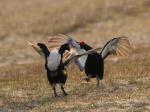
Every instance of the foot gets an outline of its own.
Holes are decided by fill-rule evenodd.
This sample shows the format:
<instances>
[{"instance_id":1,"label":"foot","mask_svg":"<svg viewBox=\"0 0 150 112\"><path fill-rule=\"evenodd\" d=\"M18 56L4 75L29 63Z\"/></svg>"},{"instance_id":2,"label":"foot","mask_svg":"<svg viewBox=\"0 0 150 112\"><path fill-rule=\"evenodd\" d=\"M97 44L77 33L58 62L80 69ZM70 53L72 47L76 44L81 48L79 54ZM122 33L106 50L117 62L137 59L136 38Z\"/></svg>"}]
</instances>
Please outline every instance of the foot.
<instances>
[{"instance_id":1,"label":"foot","mask_svg":"<svg viewBox=\"0 0 150 112\"><path fill-rule=\"evenodd\" d=\"M68 95L64 89L63 85L61 85L62 93L63 91L64 96L67 96Z\"/></svg>"},{"instance_id":2,"label":"foot","mask_svg":"<svg viewBox=\"0 0 150 112\"><path fill-rule=\"evenodd\" d=\"M82 79L85 80L88 82L90 81L90 78L89 77L86 77Z\"/></svg>"}]
</instances>

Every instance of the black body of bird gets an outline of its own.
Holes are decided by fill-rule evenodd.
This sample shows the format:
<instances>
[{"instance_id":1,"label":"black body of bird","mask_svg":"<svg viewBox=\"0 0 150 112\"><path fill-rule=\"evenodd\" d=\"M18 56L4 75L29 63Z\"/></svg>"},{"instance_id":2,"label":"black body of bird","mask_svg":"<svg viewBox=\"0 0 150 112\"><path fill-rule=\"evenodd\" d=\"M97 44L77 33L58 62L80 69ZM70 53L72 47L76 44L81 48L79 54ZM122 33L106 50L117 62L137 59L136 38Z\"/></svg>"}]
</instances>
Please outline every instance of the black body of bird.
<instances>
[{"instance_id":1,"label":"black body of bird","mask_svg":"<svg viewBox=\"0 0 150 112\"><path fill-rule=\"evenodd\" d=\"M55 87L57 83L58 84L61 86L61 89L64 95L68 95L67 94L64 89L64 86L66 82L67 78L66 70L65 67L67 67L70 63L75 62L79 58L85 55L90 54L94 52L100 48L98 48L92 49L87 51L87 52L82 53L72 56L64 61L64 59L62 59L66 56L64 56L67 49L67 52L69 52L71 48L70 47L69 41L67 42L62 43L55 45L52 43L51 44L52 46L48 48L53 48L53 49L49 51L49 50L45 44L43 43L38 43L37 46L28 41L28 44L38 53L44 58L45 62L45 68L47 72L47 77L49 82L53 89L55 96L57 96L56 89ZM56 47L57 45L57 49Z\"/></svg>"},{"instance_id":2,"label":"black body of bird","mask_svg":"<svg viewBox=\"0 0 150 112\"><path fill-rule=\"evenodd\" d=\"M60 84L62 91L64 95L68 95L67 94L64 89L64 85L67 79L67 75L65 71L64 66L62 62L63 52L64 54L65 50L70 50L70 48L68 44L65 44L60 47L58 51L58 54L56 55L60 55L61 59L60 57L60 61L59 64L56 70L51 70L48 65L48 57L51 56L51 52L49 52L49 51L45 44L41 43L36 44L42 49L45 57L45 68L47 71L47 77L49 82L53 89L55 96L57 96L56 90L55 88L56 84Z\"/></svg>"},{"instance_id":3,"label":"black body of bird","mask_svg":"<svg viewBox=\"0 0 150 112\"><path fill-rule=\"evenodd\" d=\"M121 37L119 37L113 38L106 43L103 47L101 47L100 53L98 52L94 52L91 54L87 54L86 56L79 58L76 62L75 60L75 64L79 67L80 71L85 71L85 73L87 77L83 79L86 79L88 82L90 79L91 78L96 78L97 80L97 87L99 84L99 80L103 79L104 71L104 62L105 58L106 58L110 55L126 56L131 48L130 43L127 37L123 36ZM69 54L73 55L76 54L83 53L91 49L92 49L92 47L85 43L83 41L79 42L75 40L70 36L66 35L58 35L61 37L54 38L48 41L50 42L54 42L54 43L63 41L68 41L70 45L74 49L71 49ZM68 57L67 54L66 56Z\"/></svg>"},{"instance_id":4,"label":"black body of bird","mask_svg":"<svg viewBox=\"0 0 150 112\"><path fill-rule=\"evenodd\" d=\"M102 58L100 53L94 52L96 53L88 54L85 64L85 72L87 76L87 78L85 78L88 82L90 78L94 78L96 77L98 82L97 83L97 87L99 84L99 80L102 80L103 79L104 71L104 62L103 58ZM86 44L81 42L80 45L81 49L83 49L87 51L91 49L92 49L92 47Z\"/></svg>"}]
</instances>

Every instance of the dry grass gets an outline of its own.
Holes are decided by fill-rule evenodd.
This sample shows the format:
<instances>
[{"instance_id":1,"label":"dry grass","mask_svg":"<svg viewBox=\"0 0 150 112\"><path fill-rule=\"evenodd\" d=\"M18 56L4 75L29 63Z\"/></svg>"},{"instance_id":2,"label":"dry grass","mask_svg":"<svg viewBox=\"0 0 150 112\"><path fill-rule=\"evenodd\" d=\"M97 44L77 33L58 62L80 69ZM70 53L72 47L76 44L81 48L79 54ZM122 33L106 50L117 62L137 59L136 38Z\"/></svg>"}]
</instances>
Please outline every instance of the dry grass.
<instances>
[{"instance_id":1,"label":"dry grass","mask_svg":"<svg viewBox=\"0 0 150 112\"><path fill-rule=\"evenodd\" d=\"M108 111L123 111L150 111L150 105L150 54L149 50L150 46L150 19L150 4L149 0L81 0L67 0L63 1L59 0L12 0L14 1L6 0L1 0L0 4L0 67L0 111L30 111L34 112L49 111L61 111L72 111L76 112L79 111L83 112L87 111L91 112ZM55 34L57 33L68 33L80 40L83 39L93 46L101 46L108 40L114 36L119 36L123 35L128 36L131 41L133 48L132 53L126 58L121 58L111 57L106 61L105 68L105 76L101 83L100 87L96 88L94 79L88 84L80 79L86 74L78 72L80 71L73 65L68 68L69 77L66 84L66 89L70 96L64 97L61 96L61 91L59 91L61 97L55 98L47 80L44 68L39 56L35 53L27 46L25 41L29 40L37 42L46 40L49 34Z\"/></svg>"},{"instance_id":2,"label":"dry grass","mask_svg":"<svg viewBox=\"0 0 150 112\"><path fill-rule=\"evenodd\" d=\"M64 98L59 90L60 97L56 98L53 96L53 92L48 84L44 69L42 64L38 63L12 67L4 67L0 70L2 75L0 79L1 81L0 85L1 91L0 95L1 101L1 110L14 110L14 111L18 110L35 111L35 112L40 111L49 111L47 110L56 111L101 111L145 111L149 109L150 84L149 83L150 63L149 59L143 58L145 59L139 57L138 62L133 59L122 59L117 62L110 60L106 61L105 68L105 76L99 88L96 88L95 82L94 78L90 83L86 83L80 79L85 75L79 72L76 67L72 66L68 69L69 78L66 85L66 89L70 96L65 97ZM144 53L142 51L136 54ZM150 53L149 56L150 59Z\"/></svg>"}]
</instances>

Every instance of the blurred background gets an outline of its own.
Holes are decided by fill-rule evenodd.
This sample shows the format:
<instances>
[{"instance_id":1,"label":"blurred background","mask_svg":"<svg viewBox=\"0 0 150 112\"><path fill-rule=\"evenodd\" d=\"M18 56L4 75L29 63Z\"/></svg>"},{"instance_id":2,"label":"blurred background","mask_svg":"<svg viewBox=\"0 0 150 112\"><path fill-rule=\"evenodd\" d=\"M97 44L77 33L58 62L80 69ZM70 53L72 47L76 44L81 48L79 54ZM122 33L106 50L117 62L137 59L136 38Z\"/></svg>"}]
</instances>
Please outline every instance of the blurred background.
<instances>
[{"instance_id":1,"label":"blurred background","mask_svg":"<svg viewBox=\"0 0 150 112\"><path fill-rule=\"evenodd\" d=\"M133 47L141 47L150 45L150 0L63 0L65 1L59 0L0 0L0 66L12 65L16 64L29 63L33 62L39 58L34 52L26 43L27 40L34 42L47 41L49 35L57 34L62 33L68 33L74 37L78 40L83 40L90 44L94 46L103 46L106 41L113 37L120 36L125 36L129 37Z\"/></svg>"},{"instance_id":2,"label":"blurred background","mask_svg":"<svg viewBox=\"0 0 150 112\"><path fill-rule=\"evenodd\" d=\"M149 112L150 108L150 0L0 0L0 112L27 112L25 111L34 112L87 112L113 112L138 112L136 111L145 112ZM87 83L81 79L85 76L84 72L81 73L78 68L73 65L69 66L68 71L68 79L65 88L69 95L67 97L63 97L59 90L60 97L57 98L53 97L53 92L47 80L47 78L43 64L44 62L40 56L29 46L26 41L30 41L34 43L41 42L47 42L50 35L58 34L63 33L68 34L80 41L82 40L94 47L99 46L103 46L110 38L121 36L127 36L131 42L132 50L128 57L123 58L117 57L110 57L105 62L105 66L104 79L100 81L100 88L95 88L96 80L94 79Z\"/></svg>"}]
</instances>

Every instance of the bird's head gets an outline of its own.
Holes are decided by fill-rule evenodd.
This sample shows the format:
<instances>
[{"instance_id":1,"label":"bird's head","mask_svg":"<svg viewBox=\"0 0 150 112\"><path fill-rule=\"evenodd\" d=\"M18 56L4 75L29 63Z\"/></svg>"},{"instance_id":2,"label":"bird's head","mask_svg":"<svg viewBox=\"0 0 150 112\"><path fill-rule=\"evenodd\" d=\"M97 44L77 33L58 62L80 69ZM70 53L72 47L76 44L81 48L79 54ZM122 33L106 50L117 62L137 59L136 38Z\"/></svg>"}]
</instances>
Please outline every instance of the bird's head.
<instances>
[{"instance_id":1,"label":"bird's head","mask_svg":"<svg viewBox=\"0 0 150 112\"><path fill-rule=\"evenodd\" d=\"M86 45L85 44L85 42L83 41L81 41L79 42L80 46Z\"/></svg>"},{"instance_id":2,"label":"bird's head","mask_svg":"<svg viewBox=\"0 0 150 112\"><path fill-rule=\"evenodd\" d=\"M80 41L79 44L81 49L83 49L87 51L88 50L92 49L92 47L91 47L83 41Z\"/></svg>"},{"instance_id":3,"label":"bird's head","mask_svg":"<svg viewBox=\"0 0 150 112\"><path fill-rule=\"evenodd\" d=\"M87 44L83 41L81 41L79 42L80 48L84 48L86 45Z\"/></svg>"}]
</instances>

